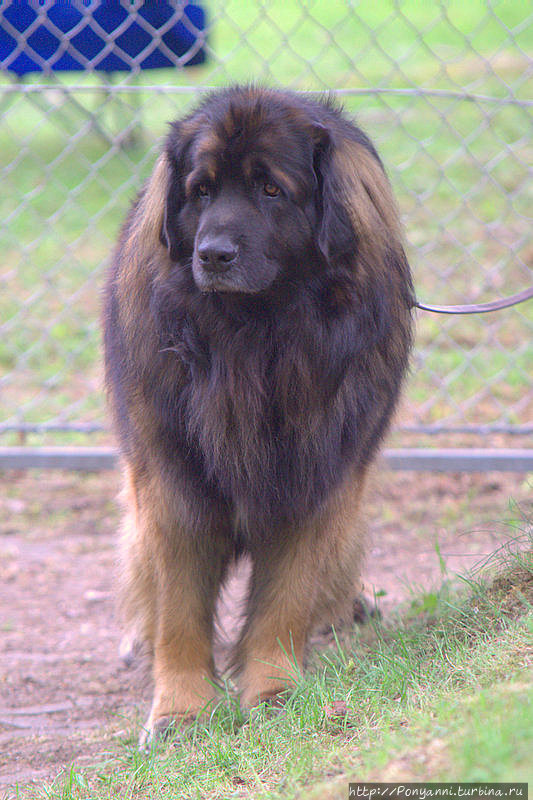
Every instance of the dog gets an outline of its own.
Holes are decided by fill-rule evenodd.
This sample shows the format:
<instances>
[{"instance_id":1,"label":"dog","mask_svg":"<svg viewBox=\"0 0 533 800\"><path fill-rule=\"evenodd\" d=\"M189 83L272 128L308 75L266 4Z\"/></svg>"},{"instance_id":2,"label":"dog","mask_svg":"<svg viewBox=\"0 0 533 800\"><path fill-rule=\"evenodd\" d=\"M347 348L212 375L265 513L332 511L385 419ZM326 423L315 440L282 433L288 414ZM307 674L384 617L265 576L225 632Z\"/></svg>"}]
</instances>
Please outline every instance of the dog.
<instances>
[{"instance_id":1,"label":"dog","mask_svg":"<svg viewBox=\"0 0 533 800\"><path fill-rule=\"evenodd\" d=\"M128 628L150 645L153 655L154 696L146 727L148 739L165 731L174 722L196 717L216 699L213 653L215 603L230 564L246 553L253 565L242 631L231 660L244 707L282 697L304 662L307 642L313 629L350 613L364 551L364 496L370 468L393 415L408 366L412 335L413 288L393 195L380 158L369 139L332 100L258 87L238 86L211 93L191 114L173 123L152 174L127 215L107 279L103 314L106 387L123 464L125 508L122 541L122 604Z\"/></svg>"}]
</instances>

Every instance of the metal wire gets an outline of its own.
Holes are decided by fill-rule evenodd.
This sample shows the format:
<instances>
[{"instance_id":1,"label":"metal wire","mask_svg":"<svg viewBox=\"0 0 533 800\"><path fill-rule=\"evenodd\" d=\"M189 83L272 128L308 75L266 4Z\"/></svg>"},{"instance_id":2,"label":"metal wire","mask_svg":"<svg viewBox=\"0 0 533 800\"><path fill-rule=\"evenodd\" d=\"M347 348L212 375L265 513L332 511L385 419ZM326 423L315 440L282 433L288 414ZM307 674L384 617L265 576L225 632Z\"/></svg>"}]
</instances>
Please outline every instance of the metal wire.
<instances>
[{"instance_id":1,"label":"metal wire","mask_svg":"<svg viewBox=\"0 0 533 800\"><path fill-rule=\"evenodd\" d=\"M500 298L484 303L442 306L434 305L418 301L413 305L420 310L443 314L480 314L498 311L518 305L533 298L533 285L518 293L508 297Z\"/></svg>"},{"instance_id":2,"label":"metal wire","mask_svg":"<svg viewBox=\"0 0 533 800\"><path fill-rule=\"evenodd\" d=\"M0 3L0 32L16 36L16 48L0 62L0 422L1 445L29 437L48 443L105 440L106 423L100 375L99 290L121 219L137 189L149 173L168 121L186 112L203 90L243 80L287 86L299 91L333 93L377 143L398 197L418 293L426 300L453 305L466 300L482 304L533 283L532 150L533 14L526 3L492 2L467 15L443 2L417 7L383 3L372 9L342 0L321 3L302 0L207 2L205 26L191 23L184 2L172 2L172 15L158 28L140 13L150 4L122 0L127 16L111 35L94 18L95 1L66 3L84 14L76 26L64 35L50 18L51 0L29 0L37 16L23 35L16 31L8 17L16 2ZM398 427L406 434L473 434L494 442L508 434L524 435L533 431L533 315L530 304L481 320L419 317L417 342L406 405ZM60 36L60 51L47 60L37 53L34 37L39 28ZM76 47L76 36L90 31L105 38L104 48L95 56L84 56ZM147 39L139 55L131 56L121 39L135 23ZM192 39L184 52L175 53L167 36L179 23ZM24 76L12 71L17 58L26 51L42 71ZM142 68L159 49L175 68L156 71ZM105 58L116 53L128 69L114 73L98 71ZM78 58L82 71L59 72L60 57ZM188 68L187 63L204 52L206 63Z\"/></svg>"}]
</instances>

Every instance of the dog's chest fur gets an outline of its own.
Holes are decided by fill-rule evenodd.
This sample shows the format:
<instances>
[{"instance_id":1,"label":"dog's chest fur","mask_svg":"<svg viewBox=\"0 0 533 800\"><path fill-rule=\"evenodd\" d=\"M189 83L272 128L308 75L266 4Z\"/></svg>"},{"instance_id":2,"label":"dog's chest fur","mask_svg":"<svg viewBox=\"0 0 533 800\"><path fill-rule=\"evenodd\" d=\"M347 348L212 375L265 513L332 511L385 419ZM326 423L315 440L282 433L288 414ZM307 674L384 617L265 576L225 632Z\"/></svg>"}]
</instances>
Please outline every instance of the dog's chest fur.
<instances>
[{"instance_id":1,"label":"dog's chest fur","mask_svg":"<svg viewBox=\"0 0 533 800\"><path fill-rule=\"evenodd\" d=\"M309 516L343 476L346 466L353 457L357 410L357 402L346 363L340 363L326 331L317 331L316 310L294 306L289 312L271 317L267 314L238 322L219 316L215 320L189 314L180 317L170 338L171 347L161 354L166 396L163 405L166 410L165 425L173 428L171 437L180 457L194 460L206 483L220 493L246 528L271 528ZM214 300L209 306L212 312L217 304Z\"/></svg>"}]
</instances>

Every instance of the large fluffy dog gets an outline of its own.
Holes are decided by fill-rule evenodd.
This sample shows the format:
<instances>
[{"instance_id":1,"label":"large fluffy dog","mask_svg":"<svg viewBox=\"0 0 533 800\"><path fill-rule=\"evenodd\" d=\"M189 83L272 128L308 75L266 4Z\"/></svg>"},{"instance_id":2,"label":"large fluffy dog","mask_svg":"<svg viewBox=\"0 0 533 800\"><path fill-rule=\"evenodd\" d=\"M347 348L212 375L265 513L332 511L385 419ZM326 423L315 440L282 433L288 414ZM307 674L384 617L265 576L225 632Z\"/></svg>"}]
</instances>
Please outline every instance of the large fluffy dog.
<instances>
[{"instance_id":1,"label":"large fluffy dog","mask_svg":"<svg viewBox=\"0 0 533 800\"><path fill-rule=\"evenodd\" d=\"M215 601L230 561L247 552L254 567L244 625L233 661L246 705L278 694L290 683L293 660L301 664L308 635L316 624L337 619L352 605L363 547L362 504L367 471L391 417L406 369L411 341L412 286L391 189L376 151L367 137L330 102L274 90L234 88L212 94L190 116L174 123L151 177L132 208L123 229L108 280L104 310L106 381L124 465L127 511L123 537L124 605L129 624L153 648L155 692L147 730L160 731L174 718L196 715L213 697L213 621Z\"/></svg>"}]
</instances>

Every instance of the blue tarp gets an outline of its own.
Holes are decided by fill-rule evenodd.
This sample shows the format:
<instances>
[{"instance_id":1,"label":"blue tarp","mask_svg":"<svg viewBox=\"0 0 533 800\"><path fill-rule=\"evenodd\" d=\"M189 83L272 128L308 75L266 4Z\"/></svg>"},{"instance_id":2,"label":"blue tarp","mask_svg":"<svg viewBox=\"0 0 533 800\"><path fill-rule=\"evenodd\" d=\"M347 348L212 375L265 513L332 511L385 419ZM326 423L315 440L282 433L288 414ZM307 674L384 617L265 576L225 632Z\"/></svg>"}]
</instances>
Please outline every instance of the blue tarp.
<instances>
[{"instance_id":1,"label":"blue tarp","mask_svg":"<svg viewBox=\"0 0 533 800\"><path fill-rule=\"evenodd\" d=\"M20 76L30 72L43 72L47 75L57 71L94 70L109 72L191 65L202 63L205 59L204 43L205 13L199 4L148 1L131 11L117 0L79 0L75 2L59 1L46 6L45 20L38 22L40 3L36 0L14 2L0 10L0 69L9 70ZM143 20L157 31L174 19L171 25L161 36L164 46L153 46L153 32L143 27ZM23 34L34 25L26 40Z\"/></svg>"}]
</instances>

